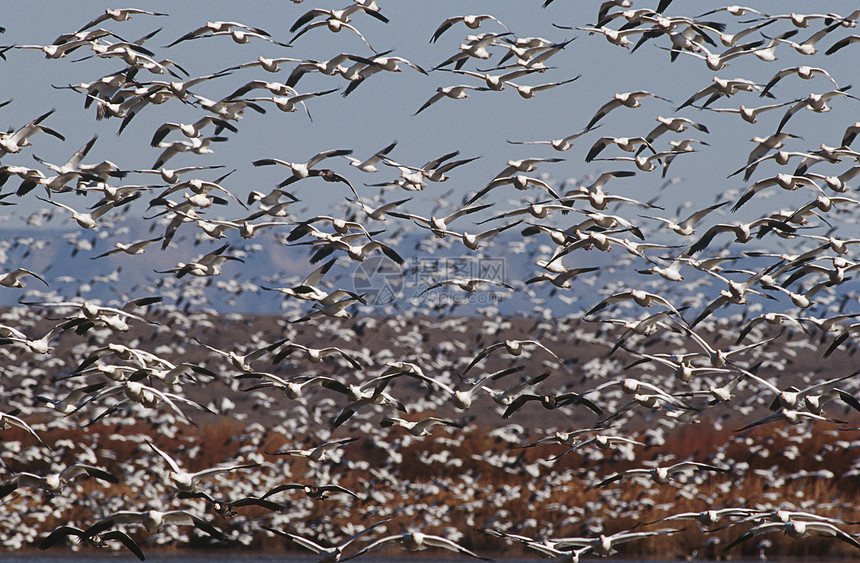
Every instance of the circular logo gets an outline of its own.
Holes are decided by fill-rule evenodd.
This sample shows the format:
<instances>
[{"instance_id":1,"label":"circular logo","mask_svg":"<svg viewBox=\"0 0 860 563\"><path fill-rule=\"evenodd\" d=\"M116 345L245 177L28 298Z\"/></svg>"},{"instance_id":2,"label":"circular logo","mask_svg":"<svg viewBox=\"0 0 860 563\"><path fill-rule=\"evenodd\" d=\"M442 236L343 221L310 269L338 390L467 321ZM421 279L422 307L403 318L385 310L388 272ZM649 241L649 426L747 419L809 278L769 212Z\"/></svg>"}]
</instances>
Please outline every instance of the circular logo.
<instances>
[{"instance_id":1,"label":"circular logo","mask_svg":"<svg viewBox=\"0 0 860 563\"><path fill-rule=\"evenodd\" d=\"M360 262L353 274L353 285L355 293L362 295L368 305L377 306L386 306L394 302L400 295L403 285L403 275L401 267L394 261L384 256L369 257L365 262Z\"/></svg>"}]
</instances>

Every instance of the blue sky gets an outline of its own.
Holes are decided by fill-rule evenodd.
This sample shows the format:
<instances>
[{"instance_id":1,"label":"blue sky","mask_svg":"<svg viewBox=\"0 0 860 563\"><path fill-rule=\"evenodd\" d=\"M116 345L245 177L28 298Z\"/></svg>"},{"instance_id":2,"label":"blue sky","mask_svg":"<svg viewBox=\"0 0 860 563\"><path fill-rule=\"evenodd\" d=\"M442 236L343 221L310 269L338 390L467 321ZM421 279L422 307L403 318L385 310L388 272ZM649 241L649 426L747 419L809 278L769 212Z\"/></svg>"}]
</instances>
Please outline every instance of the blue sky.
<instances>
[{"instance_id":1,"label":"blue sky","mask_svg":"<svg viewBox=\"0 0 860 563\"><path fill-rule=\"evenodd\" d=\"M453 188L454 200L485 185L511 157L562 156L565 162L540 168L557 179L580 178L629 163L583 162L585 152L599 135L634 136L649 132L657 115L671 116L674 107L716 76L766 81L776 70L798 64L825 64L840 85L857 81L858 50L849 47L830 57L803 57L780 45L778 62L764 63L749 56L734 60L729 68L715 73L694 57L682 56L673 64L653 40L632 54L595 35L557 29L552 24L580 26L594 23L597 3L557 1L544 10L537 1L497 2L382 2L383 13L392 21L387 25L364 15L353 20L377 51L390 50L428 69L454 53L468 31L463 25L454 26L434 44L427 42L439 23L451 14L492 13L520 36L536 35L559 42L575 36L576 40L550 61L556 69L520 80L532 84L583 76L578 80L523 101L514 91L473 93L468 100L443 100L417 116L412 115L440 86L476 83L472 78L436 71L426 77L406 67L402 73L378 73L345 99L336 94L309 101L313 124L301 113L283 114L269 104L266 116L250 113L236 125L240 130L210 156L179 155L170 166L217 163L239 170L225 184L240 195L254 189L265 191L283 178L283 170L251 167L251 160L270 157L299 161L328 148L351 148L361 158L396 140L400 142L391 157L416 166L440 154L459 149L462 157L482 157L458 170L446 184L436 184L410 201L410 211L428 212L436 197ZM86 162L107 158L126 168L150 167L160 151L147 145L160 122L193 120L203 111L174 103L145 109L120 137L116 137L117 120L94 121L93 112L83 110L80 94L50 87L92 80L121 67L116 61L93 59L72 64L78 52L63 60L46 60L38 51L10 51L1 68L0 98L15 100L0 112L5 127L17 127L54 106L58 110L46 123L66 135L66 144L47 137L37 138L30 152L52 161L63 161L96 133L100 137ZM186 42L169 49L161 47L209 20L231 20L262 28L281 41L289 41L292 21L318 3L206 3L144 2L137 7L170 13L166 18L138 16L127 22L105 22L102 26L133 40L161 26L162 30L147 46L179 63L196 77L265 55L322 59L344 52L371 54L357 36L346 31L334 35L321 28L306 33L289 49L259 41L237 46L225 36ZM712 134L695 136L710 143L707 151L677 159L668 174L684 180L664 192L660 198L667 210L696 193L695 201L710 202L721 193L746 187L738 177L727 181L724 176L745 162L752 136L771 133L783 112L766 112L755 126L726 116L689 108L678 113L708 125ZM89 2L28 2L8 4L3 10L4 44L48 44L60 33L73 31L100 13L102 6ZM599 106L617 92L645 89L672 100L673 105L650 99L638 110L618 110L601 121L602 127L579 140L575 149L559 155L547 147L509 144L505 141L557 138L581 130ZM811 150L821 143L836 144L847 115L857 115L856 101L842 99L828 115L804 111L794 117L786 130L804 135L790 149ZM328 207L347 194L344 186L314 185L295 186L296 194L314 208L320 203ZM195 91L215 99L263 73L255 68L200 85ZM612 184L617 193L648 199L662 182L654 174L639 173L635 179ZM787 78L774 91L783 100L826 90L831 84L821 77L809 82ZM299 83L301 93L345 86L344 79L310 74ZM817 4L804 2L760 2L755 5L769 14L816 9ZM765 103L754 94L740 93L733 100L716 102L715 108ZM373 176L349 176L356 184L394 179L396 171L387 169ZM39 202L22 200L5 215L26 216ZM824 47L851 31L839 29L821 42ZM763 209L757 200L743 210L750 218ZM497 190L491 199L503 201L512 191ZM698 2L696 12L721 4ZM339 171L349 171L345 161L330 164ZM502 30L492 21L479 31ZM780 22L772 30L790 29L788 22ZM240 214L241 209L224 210L224 216ZM373 194L379 189L361 187L362 194ZM668 8L667 15L680 12L680 5ZM265 76L269 80L284 79L284 74ZM832 7L849 10L847 2ZM800 30L800 39L813 33Z\"/></svg>"}]
</instances>

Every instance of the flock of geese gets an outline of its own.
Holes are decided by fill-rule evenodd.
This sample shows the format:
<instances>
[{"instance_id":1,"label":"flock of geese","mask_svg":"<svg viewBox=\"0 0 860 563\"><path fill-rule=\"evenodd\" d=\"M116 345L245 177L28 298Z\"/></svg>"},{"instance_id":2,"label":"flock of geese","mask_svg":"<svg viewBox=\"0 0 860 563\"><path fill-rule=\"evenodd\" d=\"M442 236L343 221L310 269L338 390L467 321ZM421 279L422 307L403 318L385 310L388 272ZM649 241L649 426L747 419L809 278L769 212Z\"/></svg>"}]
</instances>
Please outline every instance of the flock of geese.
<instances>
[{"instance_id":1,"label":"flock of geese","mask_svg":"<svg viewBox=\"0 0 860 563\"><path fill-rule=\"evenodd\" d=\"M757 7L726 6L689 16L690 3L611 0L566 11L563 1L530 2L528 23L485 14L403 22L375 0L356 0L341 9L308 8L295 2L279 7L288 32L254 21L198 21L168 38L170 14L136 7L62 16L64 34L21 38L14 21L0 21L0 65L40 63L81 79L0 102L0 204L29 227L0 244L0 351L0 504L0 546L7 550L108 547L145 559L145 551L169 549L306 550L326 561L343 561L388 548L484 559L516 549L564 561L611 554L703 558L782 553L856 557L860 542L856 450L860 387L853 355L860 326L853 254L858 244L860 100L855 94L858 9L849 13L768 13ZM386 145L344 147L337 129L320 133L318 110L393 113L414 96L410 129L393 131ZM483 127L438 117L461 107L484 119L481 104L513 90L512 109L564 92L541 110L543 138L527 137L526 112L491 116L486 127L507 126L507 139L468 147L456 131ZM63 113L49 106L23 116L23 98L72 100L92 130L65 129ZM398 25L430 42L424 54L377 49ZM429 160L407 156L441 128L451 149ZM596 77L603 86L630 85L592 105L577 88ZM280 304L263 316L224 311L238 299ZM647 70L620 77L611 66L620 51ZM284 151L280 130L309 133L300 153ZM60 276L44 256L57 257L72 246L73 273ZM343 44L352 49L327 59L301 58L301 52ZM676 75L713 75L695 91L680 91ZM401 103L372 108L374 85ZM61 165L40 157L60 144L71 156ZM538 23L548 38L517 35L517 27ZM634 89L649 72L661 90ZM191 44L205 46L201 57L180 57ZM91 159L95 147L111 159ZM111 274L91 274L107 263Z\"/></svg>"}]
</instances>

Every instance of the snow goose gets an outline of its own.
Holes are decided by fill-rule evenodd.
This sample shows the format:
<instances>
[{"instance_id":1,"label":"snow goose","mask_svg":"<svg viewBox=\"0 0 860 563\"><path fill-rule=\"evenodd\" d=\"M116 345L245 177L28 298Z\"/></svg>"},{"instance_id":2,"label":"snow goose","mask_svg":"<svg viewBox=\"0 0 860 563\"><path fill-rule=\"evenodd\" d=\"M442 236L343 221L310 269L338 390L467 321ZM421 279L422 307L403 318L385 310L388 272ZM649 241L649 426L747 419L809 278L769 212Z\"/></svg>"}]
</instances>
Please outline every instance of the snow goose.
<instances>
[{"instance_id":1,"label":"snow goose","mask_svg":"<svg viewBox=\"0 0 860 563\"><path fill-rule=\"evenodd\" d=\"M270 37L270 34L259 28L250 27L237 22L219 21L209 22L203 26L189 32L166 46L168 48L186 40L190 40L203 35L221 32L229 31L235 28L244 30L261 36Z\"/></svg>"},{"instance_id":2,"label":"snow goose","mask_svg":"<svg viewBox=\"0 0 860 563\"><path fill-rule=\"evenodd\" d=\"M118 478L103 469L93 466L82 464L75 464L66 467L60 472L42 476L26 472L20 472L0 482L0 498L7 496L19 488L30 487L43 490L53 495L61 492L65 486L81 476L92 477L113 484L119 483Z\"/></svg>"},{"instance_id":3,"label":"snow goose","mask_svg":"<svg viewBox=\"0 0 860 563\"><path fill-rule=\"evenodd\" d=\"M325 547L305 537L277 530L264 526L263 528L275 534L288 538L300 546L305 548L320 556L319 563L336 563L342 560L344 550L355 540L370 532L377 527L389 521L391 519L385 519L370 526L346 539L338 544L327 547Z\"/></svg>"},{"instance_id":4,"label":"snow goose","mask_svg":"<svg viewBox=\"0 0 860 563\"><path fill-rule=\"evenodd\" d=\"M56 111L52 109L32 121L14 132L0 134L0 156L5 153L18 153L24 147L30 144L28 140L31 136L40 131L47 133L65 142L65 137L52 129L39 124Z\"/></svg>"},{"instance_id":5,"label":"snow goose","mask_svg":"<svg viewBox=\"0 0 860 563\"><path fill-rule=\"evenodd\" d=\"M168 525L193 526L215 538L225 540L226 536L221 531L197 516L185 510L178 510L162 511L152 509L143 511L119 511L99 520L84 531L83 539L87 540L101 534L118 524L140 524L149 532L155 532Z\"/></svg>"},{"instance_id":6,"label":"snow goose","mask_svg":"<svg viewBox=\"0 0 860 563\"><path fill-rule=\"evenodd\" d=\"M155 12L134 8L129 8L115 9L107 8L104 13L98 16L83 26L78 31L84 31L106 21L111 20L118 22L124 22L130 20L135 15L164 16L168 16L168 14Z\"/></svg>"},{"instance_id":7,"label":"snow goose","mask_svg":"<svg viewBox=\"0 0 860 563\"><path fill-rule=\"evenodd\" d=\"M373 154L371 157L363 161L347 155L343 155L349 162L351 166L355 167L364 172L371 173L378 171L377 165L380 160L381 159L386 156L396 147L397 141L394 142Z\"/></svg>"},{"instance_id":8,"label":"snow goose","mask_svg":"<svg viewBox=\"0 0 860 563\"><path fill-rule=\"evenodd\" d=\"M35 438L39 444L45 444L32 427L25 422L25 421L14 414L6 412L0 412L0 430L7 430L13 427L19 428L25 431Z\"/></svg>"},{"instance_id":9,"label":"snow goose","mask_svg":"<svg viewBox=\"0 0 860 563\"><path fill-rule=\"evenodd\" d=\"M188 472L181 468L177 461L164 451L156 446L150 440L145 440L148 445L166 462L170 469L167 476L173 486L180 492L197 492L200 481L204 479L218 474L231 472L238 470L259 467L258 463L234 465L230 466L210 468L195 472Z\"/></svg>"},{"instance_id":10,"label":"snow goose","mask_svg":"<svg viewBox=\"0 0 860 563\"><path fill-rule=\"evenodd\" d=\"M489 560L476 554L455 542L445 537L434 535L429 535L416 531L412 531L397 535L394 535L382 538L370 544L353 554L340 560L346 561L380 549L388 545L395 544L401 545L403 549L410 551L418 551L426 549L430 547L437 547L442 548L477 559Z\"/></svg>"},{"instance_id":11,"label":"snow goose","mask_svg":"<svg viewBox=\"0 0 860 563\"><path fill-rule=\"evenodd\" d=\"M102 548L107 546L107 542L113 540L118 540L133 554L141 561L145 561L145 556L140 548L137 544L129 535L122 531L118 530L104 531L98 534L87 537L85 530L70 526L63 525L56 528L41 541L39 545L39 549L44 551L56 545L69 536L75 536L79 542L84 540L91 545Z\"/></svg>"},{"instance_id":12,"label":"snow goose","mask_svg":"<svg viewBox=\"0 0 860 563\"><path fill-rule=\"evenodd\" d=\"M350 437L326 442L315 447L304 449L293 449L279 450L272 452L265 452L269 455L287 455L292 456L305 457L313 461L325 461L330 459L331 451L338 447L355 441L359 439L358 437Z\"/></svg>"},{"instance_id":13,"label":"snow goose","mask_svg":"<svg viewBox=\"0 0 860 563\"><path fill-rule=\"evenodd\" d=\"M687 470L700 471L712 471L726 473L730 470L709 464L691 461L684 461L669 466L657 467L650 469L632 469L616 473L605 479L595 484L589 486L587 489L602 488L616 481L633 476L643 476L650 477L656 484L664 484L669 482L674 476Z\"/></svg>"},{"instance_id":14,"label":"snow goose","mask_svg":"<svg viewBox=\"0 0 860 563\"><path fill-rule=\"evenodd\" d=\"M410 434L414 436L425 436L430 435L430 427L436 425L442 425L462 429L465 425L466 421L458 421L439 418L431 416L414 422L395 417L385 417L380 422L381 427L386 428L396 426L402 427Z\"/></svg>"},{"instance_id":15,"label":"snow goose","mask_svg":"<svg viewBox=\"0 0 860 563\"><path fill-rule=\"evenodd\" d=\"M667 99L646 91L633 91L635 92L616 93L610 101L602 105L588 123L585 128L590 129L600 120L613 110L621 107L636 108L641 106L640 99L651 98L659 99L671 103Z\"/></svg>"},{"instance_id":16,"label":"snow goose","mask_svg":"<svg viewBox=\"0 0 860 563\"><path fill-rule=\"evenodd\" d=\"M463 99L469 97L467 93L469 91L486 91L490 88L482 87L478 87L466 85L453 85L455 86L438 87L435 94L424 103L413 115L417 115L427 108L431 105L446 97L453 99Z\"/></svg>"},{"instance_id":17,"label":"snow goose","mask_svg":"<svg viewBox=\"0 0 860 563\"><path fill-rule=\"evenodd\" d=\"M477 29L486 21L490 20L505 28L509 32L511 31L499 20L491 14L483 14L481 15L470 15L450 17L443 21L435 31L430 40L431 43L435 43L441 35L455 24L461 22L466 25L469 29Z\"/></svg>"},{"instance_id":18,"label":"snow goose","mask_svg":"<svg viewBox=\"0 0 860 563\"><path fill-rule=\"evenodd\" d=\"M723 548L723 553L748 540L763 534L782 531L787 535L794 538L800 538L811 532L816 532L821 536L834 537L859 549L860 543L854 537L840 529L831 523L820 521L790 520L786 522L771 522L758 525L747 531Z\"/></svg>"},{"instance_id":19,"label":"snow goose","mask_svg":"<svg viewBox=\"0 0 860 563\"><path fill-rule=\"evenodd\" d=\"M25 283L20 280L25 276L30 276L39 280L47 286L49 285L41 275L23 268L17 268L17 269L4 273L0 274L0 286L11 288L18 288L25 287Z\"/></svg>"},{"instance_id":20,"label":"snow goose","mask_svg":"<svg viewBox=\"0 0 860 563\"><path fill-rule=\"evenodd\" d=\"M176 497L180 499L203 499L214 513L223 518L228 519L236 517L238 513L234 508L249 506L257 506L273 512L282 513L288 510L286 506L262 498L250 497L246 497L234 500L220 499L215 499L206 493L199 491L180 491Z\"/></svg>"},{"instance_id":21,"label":"snow goose","mask_svg":"<svg viewBox=\"0 0 860 563\"><path fill-rule=\"evenodd\" d=\"M557 362L561 363L562 361L557 355L544 345L536 340L519 340L511 339L495 343L483 349L476 355L462 372L464 374L466 373L483 359L497 350L504 348L507 353L513 356L520 356L525 352L527 348L538 348L543 350L553 357Z\"/></svg>"},{"instance_id":22,"label":"snow goose","mask_svg":"<svg viewBox=\"0 0 860 563\"><path fill-rule=\"evenodd\" d=\"M391 216L402 219L410 220L431 230L436 236L441 238L445 236L445 231L447 231L450 223L459 218L482 210L491 206L491 204L485 204L481 205L470 205L457 209L443 218L432 215L428 218L418 215L394 211L387 213Z\"/></svg>"}]
</instances>

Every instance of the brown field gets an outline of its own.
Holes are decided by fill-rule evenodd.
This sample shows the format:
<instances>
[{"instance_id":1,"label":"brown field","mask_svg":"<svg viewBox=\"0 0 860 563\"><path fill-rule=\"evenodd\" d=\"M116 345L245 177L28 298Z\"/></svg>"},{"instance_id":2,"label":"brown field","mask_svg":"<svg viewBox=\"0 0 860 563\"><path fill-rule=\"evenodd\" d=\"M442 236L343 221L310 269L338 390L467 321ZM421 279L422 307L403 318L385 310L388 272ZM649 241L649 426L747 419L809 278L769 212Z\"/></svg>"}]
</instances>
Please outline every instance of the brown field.
<instances>
[{"instance_id":1,"label":"brown field","mask_svg":"<svg viewBox=\"0 0 860 563\"><path fill-rule=\"evenodd\" d=\"M562 537L671 526L682 531L620 546L623 557L719 558L722 548L751 524L707 532L691 521L647 524L668 515L730 506L758 508L796 507L848 522L860 520L856 466L859 431L826 423L794 427L770 424L738 434L734 429L767 413L761 406L744 417L718 405L690 423L660 428L659 414L638 413L614 431L647 443L630 458L615 450L584 449L549 462L567 448L555 444L524 449L518 447L560 429L588 428L595 416L580 407L547 411L532 403L503 421L490 400L481 397L466 414L473 418L464 430L434 428L430 436L414 438L399 428L379 429L381 416L399 415L414 421L430 415L454 418L464 414L445 405L423 413L410 406L408 416L384 407L359 413L331 436L360 438L344 447L340 461L319 462L266 454L281 448L304 447L324 441L328 420L340 407L324 400L331 392L315 390L307 404L319 409L319 423L309 425L299 437L281 429L293 405L276 390L263 391L273 402L267 406L254 399L256 394L231 391L230 379L236 371L201 347L188 344L180 360L199 363L219 372L217 380L189 389L187 395L204 404L227 397L236 405L229 415L191 414L198 427L150 415L159 411L137 410L131 418L79 427L104 406L87 405L84 416L63 419L48 411L31 419L45 442L54 445L53 454L29 462L10 450L3 457L9 472L25 470L40 474L75 461L84 446L67 446L71 440L94 449L103 468L123 477L117 486L86 480L56 497L25 488L4 499L7 511L19 511L21 525L36 531L27 547L34 547L47 532L66 522L85 527L104 513L103 500L125 504L206 510L204 501L176 500L165 487L141 487L140 478L158 480L163 466L142 441L147 435L192 471L257 458L263 466L204 482L204 489L216 498L261 495L275 484L292 481L336 483L358 493L362 501L338 494L314 502L297 492L280 493L272 498L288 508L275 524L271 513L257 507L239 508L239 516L229 521L213 515L207 519L239 542L219 545L201 535L159 532L146 542L147 532L134 532L145 551L208 548L272 552L298 552L298 547L259 528L271 525L320 539L344 537L383 518L393 518L385 527L390 533L414 527L442 534L452 525L465 534L458 541L470 549L485 555L535 555L518 544L510 545L481 531L491 527L531 537ZM570 366L540 384L544 392L590 388L598 383L583 366L604 354L612 335L587 334L588 322L545 334L544 341ZM660 486L632 477L600 489L587 489L600 478L659 459L661 464L688 459L724 466L729 472L696 474ZM275 317L217 318L184 335L226 350L238 330L272 342L287 330ZM769 557L850 557L854 548L834 539L810 537L800 541L772 533ZM352 349L381 350L384 342L395 343L405 329L375 318L376 328L364 327L366 320L337 325L337 334L355 333L357 341L329 339L326 343ZM263 359L254 367L287 376L315 371L346 377L347 371L334 364L309 364L303 360L271 366ZM536 322L520 319L468 346L476 349L493 341L530 334ZM118 338L153 351L169 341L160 331L145 327ZM433 394L426 386L411 380L393 383L391 392L408 405ZM415 320L425 350L434 350L448 335L433 319ZM528 374L542 368L538 352L515 362L495 355L487 371L522 363ZM815 365L816 351L807 350L790 361L797 374ZM2 435L5 443L32 447L33 438L13 428ZM749 541L729 552L733 558L758 554L757 541ZM311 345L321 338L300 328L291 338ZM43 391L57 385L47 369L35 386ZM463 319L469 334L480 334L481 319ZM54 354L73 353L63 335ZM834 412L830 415L856 421L856 413ZM410 357L406 347L393 350L395 357Z\"/></svg>"}]
</instances>

